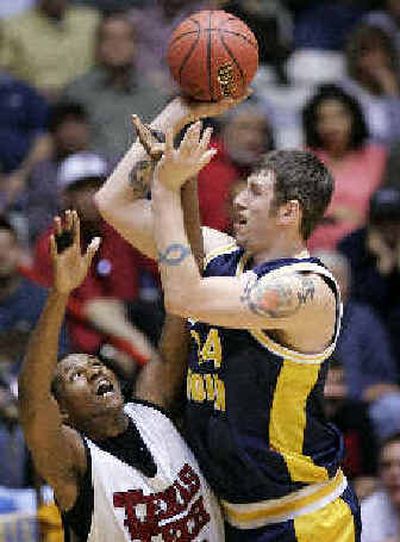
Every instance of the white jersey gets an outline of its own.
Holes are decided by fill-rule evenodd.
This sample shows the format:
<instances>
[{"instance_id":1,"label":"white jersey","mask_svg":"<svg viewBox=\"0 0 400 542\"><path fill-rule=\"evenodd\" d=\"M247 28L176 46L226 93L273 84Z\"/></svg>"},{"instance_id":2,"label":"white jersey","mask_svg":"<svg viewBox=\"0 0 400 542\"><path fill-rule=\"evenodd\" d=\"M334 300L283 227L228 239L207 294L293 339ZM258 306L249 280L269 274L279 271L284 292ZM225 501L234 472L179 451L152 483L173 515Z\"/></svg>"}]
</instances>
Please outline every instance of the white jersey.
<instances>
[{"instance_id":1,"label":"white jersey","mask_svg":"<svg viewBox=\"0 0 400 542\"><path fill-rule=\"evenodd\" d=\"M217 501L201 473L194 456L169 418L156 408L149 405L135 402L125 406L125 411L132 420L154 460L157 470L155 477L149 477L86 439L91 457L91 474L94 498L93 510L88 542L174 542L178 541L217 542L224 540L223 522Z\"/></svg>"}]
</instances>

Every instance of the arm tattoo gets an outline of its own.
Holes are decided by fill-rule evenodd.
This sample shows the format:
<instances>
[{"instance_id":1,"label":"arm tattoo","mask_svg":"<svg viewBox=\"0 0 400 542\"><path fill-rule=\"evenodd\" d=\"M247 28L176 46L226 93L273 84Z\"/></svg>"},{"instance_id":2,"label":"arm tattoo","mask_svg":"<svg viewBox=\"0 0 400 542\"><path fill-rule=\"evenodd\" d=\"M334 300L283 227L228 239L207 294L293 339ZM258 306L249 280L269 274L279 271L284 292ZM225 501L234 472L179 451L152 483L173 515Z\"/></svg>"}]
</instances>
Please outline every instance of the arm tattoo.
<instances>
[{"instance_id":1,"label":"arm tattoo","mask_svg":"<svg viewBox=\"0 0 400 542\"><path fill-rule=\"evenodd\" d=\"M133 168L130 173L129 179L130 183L133 193L135 199L144 198L147 194L149 190L150 182L150 177L153 171L155 165L152 161L148 160L141 160Z\"/></svg>"},{"instance_id":2,"label":"arm tattoo","mask_svg":"<svg viewBox=\"0 0 400 542\"><path fill-rule=\"evenodd\" d=\"M177 243L173 243L166 248L165 251L158 253L158 263L163 264L170 266L178 266L191 254L190 247Z\"/></svg>"},{"instance_id":3,"label":"arm tattoo","mask_svg":"<svg viewBox=\"0 0 400 542\"><path fill-rule=\"evenodd\" d=\"M295 275L287 276L264 276L257 279L255 275L246 282L241 299L249 308L255 314L272 318L283 318L291 316L297 312L301 306L305 305L314 299L315 291L315 285L313 279L308 276Z\"/></svg>"},{"instance_id":4,"label":"arm tattoo","mask_svg":"<svg viewBox=\"0 0 400 542\"><path fill-rule=\"evenodd\" d=\"M315 285L313 280L311 277L303 276L300 279L300 286L297 291L297 295L299 303L299 305L303 305L314 299L315 289Z\"/></svg>"}]
</instances>

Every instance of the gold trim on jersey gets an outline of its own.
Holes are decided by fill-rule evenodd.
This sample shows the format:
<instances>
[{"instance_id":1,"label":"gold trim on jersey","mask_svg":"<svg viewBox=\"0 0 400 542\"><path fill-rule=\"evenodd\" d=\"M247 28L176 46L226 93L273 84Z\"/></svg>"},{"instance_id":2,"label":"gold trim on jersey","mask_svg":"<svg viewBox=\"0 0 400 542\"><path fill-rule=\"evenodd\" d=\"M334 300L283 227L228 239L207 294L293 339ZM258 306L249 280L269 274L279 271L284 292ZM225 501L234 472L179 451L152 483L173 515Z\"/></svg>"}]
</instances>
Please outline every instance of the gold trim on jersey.
<instances>
[{"instance_id":1,"label":"gold trim on jersey","mask_svg":"<svg viewBox=\"0 0 400 542\"><path fill-rule=\"evenodd\" d=\"M239 248L237 244L233 242L226 245L219 247L216 248L208 253L204 258L204 268L215 258L222 255L229 254L235 251Z\"/></svg>"},{"instance_id":2,"label":"gold trim on jersey","mask_svg":"<svg viewBox=\"0 0 400 542\"><path fill-rule=\"evenodd\" d=\"M323 352L315 354L306 354L292 350L279 344L269 337L263 330L257 329L248 329L249 332L260 344L279 356L302 364L315 364L319 365L330 356L334 349L336 344L336 338Z\"/></svg>"},{"instance_id":3,"label":"gold trim on jersey","mask_svg":"<svg viewBox=\"0 0 400 542\"><path fill-rule=\"evenodd\" d=\"M318 379L320 365L313 364L305 366L289 359L284 359L276 384L273 396L269 422L269 443L271 448L281 454L287 466L292 482L316 483L323 482L329 479L328 471L323 467L314 464L311 458L303 454L304 438L307 420L306 405L309 396Z\"/></svg>"},{"instance_id":4,"label":"gold trim on jersey","mask_svg":"<svg viewBox=\"0 0 400 542\"><path fill-rule=\"evenodd\" d=\"M347 480L340 468L333 478L325 482L317 484L313 484L281 498L266 500L258 502L241 504L235 504L222 500L221 503L225 518L230 525L243 529L251 529L261 527L270 524L291 520L295 518L315 511L322 508L337 499L343 493L347 486Z\"/></svg>"}]
</instances>

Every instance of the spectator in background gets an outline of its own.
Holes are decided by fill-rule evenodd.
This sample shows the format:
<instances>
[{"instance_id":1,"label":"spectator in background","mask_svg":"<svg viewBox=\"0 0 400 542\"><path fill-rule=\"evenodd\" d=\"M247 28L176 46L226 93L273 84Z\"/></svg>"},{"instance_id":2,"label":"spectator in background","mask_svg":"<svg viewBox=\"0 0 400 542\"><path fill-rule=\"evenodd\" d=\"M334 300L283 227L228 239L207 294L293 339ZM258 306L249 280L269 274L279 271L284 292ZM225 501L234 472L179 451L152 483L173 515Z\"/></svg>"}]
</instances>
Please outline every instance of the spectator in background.
<instances>
[{"instance_id":1,"label":"spectator in background","mask_svg":"<svg viewBox=\"0 0 400 542\"><path fill-rule=\"evenodd\" d=\"M365 9L361 2L356 2L352 0L330 0L322 2L313 1L308 5L302 0L302 8L295 18L293 42L293 52L287 63L287 69L289 80L295 84L308 85L312 82L318 84L325 82L335 82L342 78L345 72L345 62L343 52L343 48L348 34L360 19Z\"/></svg>"},{"instance_id":2,"label":"spectator in background","mask_svg":"<svg viewBox=\"0 0 400 542\"><path fill-rule=\"evenodd\" d=\"M361 537L361 542L397 542L400 537L400 435L395 435L382 444L379 455L379 468L380 488L370 496L361 502L361 515L363 527Z\"/></svg>"},{"instance_id":3,"label":"spectator in background","mask_svg":"<svg viewBox=\"0 0 400 542\"><path fill-rule=\"evenodd\" d=\"M52 107L49 123L49 130L51 138L51 155L46 159L39 162L33 167L30 175L26 178L24 183L25 191L21 198L22 211L28 223L29 241L34 242L38 235L44 231L52 222L53 217L60 211L61 197L57 180L58 167L63 160L70 155L82 151L89 150L90 134L90 127L86 112L80 104L69 102L59 102Z\"/></svg>"},{"instance_id":4,"label":"spectator in background","mask_svg":"<svg viewBox=\"0 0 400 542\"><path fill-rule=\"evenodd\" d=\"M91 146L112 161L117 160L128 144L131 131L130 115L135 112L146 121L151 120L164 103L165 99L162 93L151 86L146 82L142 71L134 66L138 57L136 48L135 29L132 23L122 14L114 13L104 17L97 30L96 47L97 64L86 73L74 81L65 89L64 99L80 103L88 113L91 130ZM150 30L154 33L155 29Z\"/></svg>"},{"instance_id":5,"label":"spectator in background","mask_svg":"<svg viewBox=\"0 0 400 542\"><path fill-rule=\"evenodd\" d=\"M234 0L226 5L225 10L238 17L248 25L255 35L259 46L259 59L261 66L269 65L272 69L276 80L280 83L287 83L286 73L284 69L284 64L289 54L291 48L292 34L292 21L290 13L280 0Z\"/></svg>"},{"instance_id":6,"label":"spectator in background","mask_svg":"<svg viewBox=\"0 0 400 542\"><path fill-rule=\"evenodd\" d=\"M350 263L352 275L352 284L351 288L353 299L369 304L381 318L388 330L399 373L400 369L400 239L400 190L392 187L382 187L375 192L371 198L367 225L354 232L341 241L339 245L339 250L346 255Z\"/></svg>"},{"instance_id":7,"label":"spectator in background","mask_svg":"<svg viewBox=\"0 0 400 542\"><path fill-rule=\"evenodd\" d=\"M0 373L3 381L12 384L18 372L23 354L31 331L35 325L43 307L47 294L45 289L25 277L19 266L22 250L19 244L15 230L6 219L0 217ZM68 342L64 331L60 348L62 354L68 350Z\"/></svg>"},{"instance_id":8,"label":"spectator in background","mask_svg":"<svg viewBox=\"0 0 400 542\"><path fill-rule=\"evenodd\" d=\"M364 16L363 20L366 24L382 28L386 33L390 35L396 46L398 54L400 54L400 0L384 0L382 8L384 9L375 10L368 13Z\"/></svg>"},{"instance_id":9,"label":"spectator in background","mask_svg":"<svg viewBox=\"0 0 400 542\"><path fill-rule=\"evenodd\" d=\"M27 482L27 470L28 456L22 431L18 423L18 414L17 397L12 392L8 383L4 382L0 380L0 455L1 459L0 466L0 487L15 488L21 488L25 486Z\"/></svg>"},{"instance_id":10,"label":"spectator in background","mask_svg":"<svg viewBox=\"0 0 400 542\"><path fill-rule=\"evenodd\" d=\"M376 435L381 441L400 431L400 400L399 373L390 348L390 343L387 331L380 319L372 308L364 303L352 299L350 290L351 276L350 266L345 256L334 252L320 252L315 254L332 273L340 286L344 308L341 332L339 336L334 356L343 366L348 398L364 402L369 405L369 414L374 426Z\"/></svg>"},{"instance_id":11,"label":"spectator in background","mask_svg":"<svg viewBox=\"0 0 400 542\"><path fill-rule=\"evenodd\" d=\"M132 356L140 360L147 360L155 353L148 337L127 319L125 303L137 300L139 295L140 275L142 269L156 274L156 266L148 261L120 237L118 233L101 219L93 200L93 196L102 184L108 171L106 163L99 156L92 153L85 152L71 155L60 165L58 177L59 188L62 193L64 209L76 209L80 217L81 226L82 246L86 247L93 237L100 236L102 241L89 273L79 288L73 291L72 298L74 312L69 314L68 324L73 348L92 354L98 353L101 347L108 342L110 336L117 338L119 342L127 345ZM52 284L52 269L48 247L51 229L38 238L35 249L35 260L34 271L41 282L47 286ZM155 311L150 324L155 329L160 322L159 317ZM140 314L137 323L140 325Z\"/></svg>"},{"instance_id":12,"label":"spectator in background","mask_svg":"<svg viewBox=\"0 0 400 542\"><path fill-rule=\"evenodd\" d=\"M229 194L236 181L246 178L265 152L274 148L274 142L272 130L269 120L262 106L250 100L233 109L220 120L220 134L213 138L211 145L219 151L209 164L200 171L198 178L198 187L201 218L203 225L226 232L230 231L232 225L229 207Z\"/></svg>"},{"instance_id":13,"label":"spectator in background","mask_svg":"<svg viewBox=\"0 0 400 542\"><path fill-rule=\"evenodd\" d=\"M46 134L46 130L48 119L48 106L46 102L35 90L25 83L15 79L4 71L0 71L0 170L3 174L0 186L0 210L5 210L13 203L26 175L29 174L36 162L48 154L49 150L48 138Z\"/></svg>"},{"instance_id":14,"label":"spectator in background","mask_svg":"<svg viewBox=\"0 0 400 542\"><path fill-rule=\"evenodd\" d=\"M0 458L0 486L20 488L26 484L26 454L24 440L18 422L16 399L17 392L16 383L22 359L32 330L36 325L45 303L47 295L46 290L22 275L19 268L20 255L21 251L15 231L9 223L4 218L0 218ZM68 353L68 341L65 329L63 329L60 342L60 356Z\"/></svg>"},{"instance_id":15,"label":"spectator in background","mask_svg":"<svg viewBox=\"0 0 400 542\"><path fill-rule=\"evenodd\" d=\"M169 38L176 26L191 13L214 4L213 0L149 0L139 8L131 10L130 17L134 24L136 31L137 55L137 70L146 80L148 84L160 88L166 89L170 94L174 88L165 59Z\"/></svg>"},{"instance_id":16,"label":"spectator in background","mask_svg":"<svg viewBox=\"0 0 400 542\"><path fill-rule=\"evenodd\" d=\"M372 425L368 415L367 407L363 402L349 397L345 376L345 371L339 360L333 356L330 360L324 391L324 409L326 417L343 433L344 443L344 449L343 468L346 475L350 479L359 499L372 492L376 486L377 452L377 444Z\"/></svg>"},{"instance_id":17,"label":"spectator in background","mask_svg":"<svg viewBox=\"0 0 400 542\"><path fill-rule=\"evenodd\" d=\"M294 30L294 48L298 50L307 50L311 49L335 51L342 51L348 35L363 15L365 9L361 2L357 2L346 0L335 1L329 0L323 3L315 2L301 10L296 19Z\"/></svg>"},{"instance_id":18,"label":"spectator in background","mask_svg":"<svg viewBox=\"0 0 400 542\"><path fill-rule=\"evenodd\" d=\"M109 13L113 11L117 11L126 10L133 7L143 7L147 0L71 0L72 4L82 5L94 7L100 10L104 13Z\"/></svg>"},{"instance_id":19,"label":"spectator in background","mask_svg":"<svg viewBox=\"0 0 400 542\"><path fill-rule=\"evenodd\" d=\"M28 82L49 98L54 99L58 96L64 85L86 70L93 62L94 35L98 20L98 13L90 8L70 6L68 0L36 0L36 6L28 11L8 20L3 22L1 29L0 56L0 64L17 77Z\"/></svg>"},{"instance_id":20,"label":"spectator in background","mask_svg":"<svg viewBox=\"0 0 400 542\"><path fill-rule=\"evenodd\" d=\"M368 143L368 134L361 108L356 100L336 85L322 85L303 110L303 123L306 139L306 144L329 168L335 179L334 193L323 223L315 230L308 243L310 249L334 249L341 238L365 223L370 196L382 182L387 150L383 147Z\"/></svg>"},{"instance_id":21,"label":"spectator in background","mask_svg":"<svg viewBox=\"0 0 400 542\"><path fill-rule=\"evenodd\" d=\"M3 0L0 4L0 19L9 17L20 13L30 8L34 5L35 0Z\"/></svg>"},{"instance_id":22,"label":"spectator in background","mask_svg":"<svg viewBox=\"0 0 400 542\"><path fill-rule=\"evenodd\" d=\"M399 69L396 48L390 36L381 28L363 24L359 26L349 37L346 52L348 77L342 83L343 87L358 99L362 107L371 139L377 142L389 145L400 138L400 100Z\"/></svg>"}]
</instances>

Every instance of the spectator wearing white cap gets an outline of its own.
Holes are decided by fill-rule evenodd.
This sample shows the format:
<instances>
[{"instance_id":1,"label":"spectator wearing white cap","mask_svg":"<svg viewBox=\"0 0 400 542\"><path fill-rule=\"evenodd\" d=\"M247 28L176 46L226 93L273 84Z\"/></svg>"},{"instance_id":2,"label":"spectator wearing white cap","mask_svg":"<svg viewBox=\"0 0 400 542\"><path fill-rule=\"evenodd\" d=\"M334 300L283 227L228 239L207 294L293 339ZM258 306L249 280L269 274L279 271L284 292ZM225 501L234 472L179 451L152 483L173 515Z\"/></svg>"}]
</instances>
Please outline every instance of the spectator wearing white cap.
<instances>
[{"instance_id":1,"label":"spectator wearing white cap","mask_svg":"<svg viewBox=\"0 0 400 542\"><path fill-rule=\"evenodd\" d=\"M33 244L39 234L52 224L53 217L60 211L59 185L56 181L60 164L69 156L76 153L89 150L90 140L90 128L86 111L80 104L72 102L59 102L52 107L49 122L49 131L51 138L51 155L39 161L33 168L26 180L23 194L21 198L21 210L28 223L29 243Z\"/></svg>"},{"instance_id":2,"label":"spectator wearing white cap","mask_svg":"<svg viewBox=\"0 0 400 542\"><path fill-rule=\"evenodd\" d=\"M134 249L112 228L101 219L92 197L105 179L108 169L106 161L100 156L91 152L81 152L69 156L60 164L57 181L60 189L63 207L78 210L81 222L82 247L86 247L93 237L100 235L102 242L88 275L80 287L72 293L73 317L69 316L69 328L73 347L92 354L98 353L102 346L112 337L128 348L131 356L143 362L153 356L153 348L148 338L127 319L125 304L134 302L138 298L140 277L143 270L156 275L156 265L143 257ZM52 285L52 269L48 249L51 230L47 230L36 242L34 270L39 280L46 286ZM76 319L77 312L81 320Z\"/></svg>"}]
</instances>

